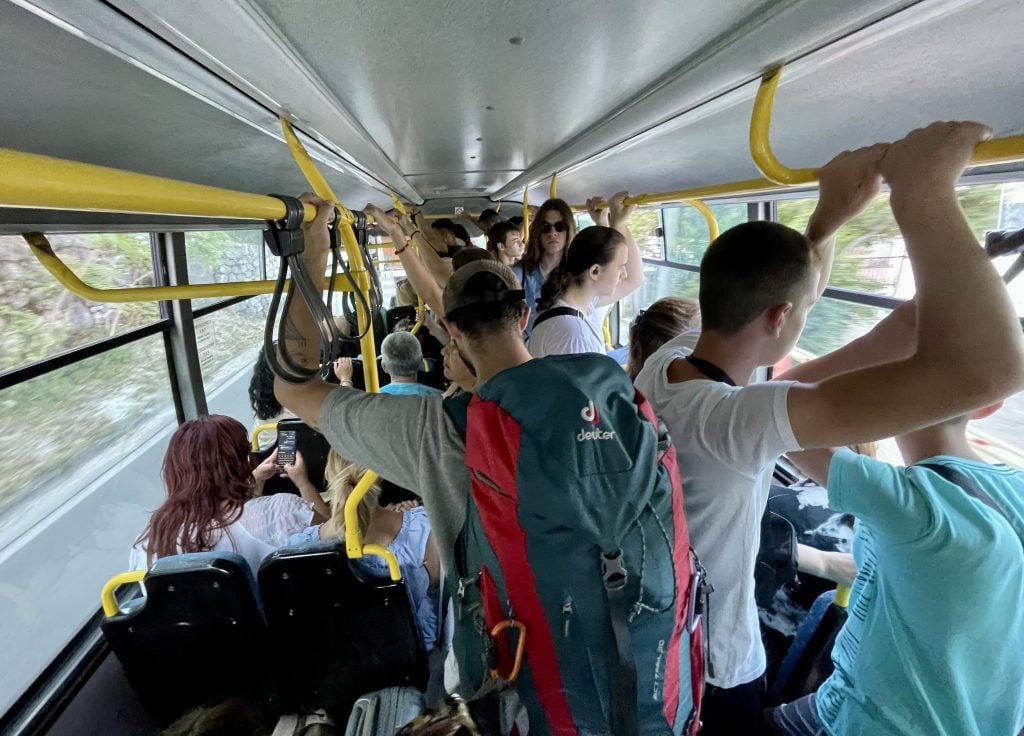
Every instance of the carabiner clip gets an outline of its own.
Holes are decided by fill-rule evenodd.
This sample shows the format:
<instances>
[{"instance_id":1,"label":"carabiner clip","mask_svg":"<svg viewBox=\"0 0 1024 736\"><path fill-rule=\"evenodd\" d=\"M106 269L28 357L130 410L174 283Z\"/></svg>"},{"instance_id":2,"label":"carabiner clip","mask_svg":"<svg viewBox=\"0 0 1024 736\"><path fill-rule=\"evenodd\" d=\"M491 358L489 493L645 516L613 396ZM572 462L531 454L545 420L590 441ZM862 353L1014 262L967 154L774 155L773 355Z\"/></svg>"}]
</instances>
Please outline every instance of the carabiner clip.
<instances>
[{"instance_id":1,"label":"carabiner clip","mask_svg":"<svg viewBox=\"0 0 1024 736\"><path fill-rule=\"evenodd\" d=\"M508 676L503 677L495 668L490 669L490 673L491 677L504 679L508 682L514 682L517 678L520 672L525 648L526 630L525 624L519 621L512 619L507 619L500 622L493 627L490 633L491 639L496 638L498 634L509 628L513 628L517 630L519 635L512 669Z\"/></svg>"}]
</instances>

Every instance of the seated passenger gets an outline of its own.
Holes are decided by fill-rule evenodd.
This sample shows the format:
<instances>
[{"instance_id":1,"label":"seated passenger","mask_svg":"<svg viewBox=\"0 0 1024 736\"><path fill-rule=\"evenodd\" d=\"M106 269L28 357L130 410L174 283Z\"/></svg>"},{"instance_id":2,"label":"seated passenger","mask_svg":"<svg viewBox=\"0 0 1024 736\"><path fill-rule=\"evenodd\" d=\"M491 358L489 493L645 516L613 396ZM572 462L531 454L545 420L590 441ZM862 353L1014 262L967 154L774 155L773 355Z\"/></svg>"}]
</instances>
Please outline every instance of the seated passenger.
<instances>
[{"instance_id":1,"label":"seated passenger","mask_svg":"<svg viewBox=\"0 0 1024 736\"><path fill-rule=\"evenodd\" d=\"M629 355L628 372L631 380L635 380L649 357L668 341L691 331L694 345L699 334L700 320L699 302L691 298L670 296L659 299L637 314L630 326L629 335Z\"/></svg>"},{"instance_id":2,"label":"seated passenger","mask_svg":"<svg viewBox=\"0 0 1024 736\"><path fill-rule=\"evenodd\" d=\"M382 507L380 503L385 485L400 492L404 490L379 478L361 501L358 510L359 525L364 544L376 544L391 550L398 559L424 646L429 652L437 642L440 593L440 561L427 513L420 503L408 500ZM350 463L331 450L325 473L331 495L331 517L325 522L292 535L288 543L294 546L321 541L345 539L344 509L347 499L366 471L363 467ZM370 577L389 577L389 571L385 560L372 554L349 561L357 573ZM401 496L411 496L406 490Z\"/></svg>"},{"instance_id":3,"label":"seated passenger","mask_svg":"<svg viewBox=\"0 0 1024 736\"><path fill-rule=\"evenodd\" d=\"M625 276L629 253L624 238L615 230L602 226L591 226L581 231L573 240L566 251L563 263L554 269L543 286L538 306L539 315L528 343L530 354L534 357L591 352L606 353L602 321L604 313L595 307L608 302Z\"/></svg>"},{"instance_id":4,"label":"seated passenger","mask_svg":"<svg viewBox=\"0 0 1024 736\"><path fill-rule=\"evenodd\" d=\"M380 389L381 393L400 395L428 395L439 394L439 390L417 383L418 374L423 365L423 355L421 345L417 337L407 332L394 332L383 340L381 348L382 359L381 363L383 370L391 376L391 382Z\"/></svg>"},{"instance_id":5,"label":"seated passenger","mask_svg":"<svg viewBox=\"0 0 1024 736\"><path fill-rule=\"evenodd\" d=\"M273 388L274 380L274 375L262 349L258 354L249 386L249 396L255 419L252 430L261 425L275 423L284 419L295 419L295 415L283 408L275 397ZM267 450L275 445L277 441L277 431L268 429L261 432L258 438L258 446L261 451Z\"/></svg>"},{"instance_id":6,"label":"seated passenger","mask_svg":"<svg viewBox=\"0 0 1024 736\"><path fill-rule=\"evenodd\" d=\"M499 261L511 267L519 263L523 256L525 247L523 243L520 228L510 222L498 222L491 227L487 236L487 250Z\"/></svg>"},{"instance_id":7,"label":"seated passenger","mask_svg":"<svg viewBox=\"0 0 1024 736\"><path fill-rule=\"evenodd\" d=\"M769 718L776 733L788 735L880 733L910 735L1018 734L1024 726L1024 659L1020 655L1024 637L1024 473L1001 464L990 465L975 453L967 436L968 421L993 414L998 404L896 437L906 467L897 467L844 450L810 450L789 455L806 473L828 489L830 508L856 515L854 554L860 570L851 594L849 618L838 635L831 654L836 671L815 693L773 710ZM914 350L914 304L898 309L869 334L822 359L797 366L783 377L816 382L875 362L879 359L903 360ZM998 625L985 611L998 617Z\"/></svg>"},{"instance_id":8,"label":"seated passenger","mask_svg":"<svg viewBox=\"0 0 1024 736\"><path fill-rule=\"evenodd\" d=\"M328 518L330 510L311 484L300 486L301 497L285 493L264 497L260 495L263 483L279 471L276 450L253 471L249 459L249 441L244 426L236 420L222 415L208 415L183 423L172 436L163 462L163 477L167 490L167 499L153 514L147 526L131 550L130 569L146 569L158 558L183 553L209 551L232 551L244 556L254 574L265 557L287 542L290 535L306 527L316 518ZM296 464L284 467L291 475L301 463L301 455L297 455Z\"/></svg>"},{"instance_id":9,"label":"seated passenger","mask_svg":"<svg viewBox=\"0 0 1024 736\"><path fill-rule=\"evenodd\" d=\"M1024 349L1019 322L1000 278L977 243L958 205L954 185L985 130L977 124L940 123L911 133L901 141L842 154L819 171L820 195L805 236L776 223L748 222L723 233L704 253L700 274L701 335L692 353L670 342L649 359L635 382L666 424L677 449L692 543L714 586L707 688L702 716L706 735L757 732L761 724L760 703L764 687L765 656L754 598L753 575L759 529L777 456L795 450L855 444L900 434L976 410L1020 389L1024 381ZM812 307L827 286L838 227L861 211L879 190L883 176L891 188L890 203L913 265L919 297L915 348L903 361L878 358L822 381L752 383L756 367L773 365L791 352ZM860 691L846 700L849 709L874 709ZM943 628L935 637L956 648L956 629ZM842 472L852 478L861 460L843 461ZM958 605L952 592L931 605ZM869 726L851 729L850 733L887 733ZM925 722L924 730L901 732L942 733ZM887 656L902 658L907 652L891 648ZM969 733L994 733L987 724Z\"/></svg>"}]
</instances>

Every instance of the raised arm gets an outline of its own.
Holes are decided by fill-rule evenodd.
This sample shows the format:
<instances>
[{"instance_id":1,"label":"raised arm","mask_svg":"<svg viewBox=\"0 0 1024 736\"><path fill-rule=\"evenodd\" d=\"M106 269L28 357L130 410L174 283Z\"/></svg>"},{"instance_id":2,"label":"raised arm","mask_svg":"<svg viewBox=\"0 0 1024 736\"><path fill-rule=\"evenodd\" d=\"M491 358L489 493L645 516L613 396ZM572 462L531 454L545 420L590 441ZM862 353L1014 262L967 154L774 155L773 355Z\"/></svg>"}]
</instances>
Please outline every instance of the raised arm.
<instances>
[{"instance_id":1,"label":"raised arm","mask_svg":"<svg viewBox=\"0 0 1024 736\"><path fill-rule=\"evenodd\" d=\"M425 265L423 258L431 255L439 261L432 248L421 245L419 255L409 247L409 241L398 221L376 206L368 204L364 209L367 215L372 216L376 221L389 235L409 280L416 292L435 313L443 314L442 287Z\"/></svg>"},{"instance_id":2,"label":"raised arm","mask_svg":"<svg viewBox=\"0 0 1024 736\"><path fill-rule=\"evenodd\" d=\"M841 226L861 212L880 191L881 180L877 166L889 147L886 143L851 151L844 152L833 159L819 172L819 196L817 204L804 233L811 242L819 275L815 297L821 297L828 283L835 255L836 235Z\"/></svg>"},{"instance_id":3,"label":"raised arm","mask_svg":"<svg viewBox=\"0 0 1024 736\"><path fill-rule=\"evenodd\" d=\"M318 330L308 307L302 298L294 298L283 315L284 325L284 343L278 345L278 349L286 352L293 361L307 368L318 368L320 359L320 339ZM311 223L303 223L304 245L303 260L310 275L319 292L324 290L327 259L330 247L327 226L334 210L333 205L311 194L303 194L299 199L318 205L317 216ZM275 377L274 390L278 401L310 426L319 427L320 406L332 387L328 384L315 378L303 384L292 384Z\"/></svg>"},{"instance_id":4,"label":"raised arm","mask_svg":"<svg viewBox=\"0 0 1024 736\"><path fill-rule=\"evenodd\" d=\"M880 172L890 184L892 209L905 239L917 286L916 351L907 359L855 370L812 384L797 384L790 389L788 399L789 418L796 438L802 448L835 447L884 438L920 428L995 402L1024 387L1024 350L1020 326L1003 283L967 224L956 198L955 183L987 129L977 123L936 123L891 145L878 165Z\"/></svg>"},{"instance_id":5,"label":"raised arm","mask_svg":"<svg viewBox=\"0 0 1024 736\"><path fill-rule=\"evenodd\" d=\"M625 203L628 193L624 191L615 194L609 201L608 223L610 227L618 231L625 238L628 251L628 259L626 265L626 275L619 284L612 296L606 298L599 302L598 306L603 306L614 303L627 296L640 287L644 280L644 273L641 253L633 235L628 226L628 221L636 209L636 205L629 205Z\"/></svg>"}]
</instances>

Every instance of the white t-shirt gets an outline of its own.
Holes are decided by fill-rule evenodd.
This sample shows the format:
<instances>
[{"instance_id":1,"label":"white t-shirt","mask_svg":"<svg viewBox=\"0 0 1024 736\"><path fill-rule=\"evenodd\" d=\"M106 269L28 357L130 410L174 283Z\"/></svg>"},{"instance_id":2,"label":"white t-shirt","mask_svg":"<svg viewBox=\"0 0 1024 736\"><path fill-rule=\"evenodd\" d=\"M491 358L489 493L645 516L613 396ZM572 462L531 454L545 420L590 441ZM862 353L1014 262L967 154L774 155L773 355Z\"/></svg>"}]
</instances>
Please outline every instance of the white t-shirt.
<instances>
[{"instance_id":1,"label":"white t-shirt","mask_svg":"<svg viewBox=\"0 0 1024 736\"><path fill-rule=\"evenodd\" d=\"M672 361L690 354L694 336L684 332L650 357L636 380L636 387L650 400L657 415L665 422L676 448L683 487L687 519L693 547L707 570L713 588L704 635L708 637L710 662L708 682L725 689L751 682L765 672L766 662L754 596L754 568L760 541L760 521L765 509L775 461L781 453L798 449L788 418L787 395L792 382L766 382L739 388L711 380L693 380L670 384L665 373Z\"/></svg>"},{"instance_id":2,"label":"white t-shirt","mask_svg":"<svg viewBox=\"0 0 1024 736\"><path fill-rule=\"evenodd\" d=\"M535 326L528 342L528 348L532 357L539 358L551 355L576 354L592 352L603 354L607 353L603 330L603 321L611 305L607 305L593 310L582 318L572 315L562 315L551 318ZM572 307L566 302L559 300L554 307Z\"/></svg>"},{"instance_id":3,"label":"white t-shirt","mask_svg":"<svg viewBox=\"0 0 1024 736\"><path fill-rule=\"evenodd\" d=\"M312 504L293 494L281 493L269 496L252 498L245 503L240 518L221 532L210 551L235 552L246 558L254 575L258 572L261 562L275 550L286 545L291 534L303 531L313 520ZM135 545L131 551L129 565L132 570L148 568L146 547L142 545Z\"/></svg>"}]
</instances>

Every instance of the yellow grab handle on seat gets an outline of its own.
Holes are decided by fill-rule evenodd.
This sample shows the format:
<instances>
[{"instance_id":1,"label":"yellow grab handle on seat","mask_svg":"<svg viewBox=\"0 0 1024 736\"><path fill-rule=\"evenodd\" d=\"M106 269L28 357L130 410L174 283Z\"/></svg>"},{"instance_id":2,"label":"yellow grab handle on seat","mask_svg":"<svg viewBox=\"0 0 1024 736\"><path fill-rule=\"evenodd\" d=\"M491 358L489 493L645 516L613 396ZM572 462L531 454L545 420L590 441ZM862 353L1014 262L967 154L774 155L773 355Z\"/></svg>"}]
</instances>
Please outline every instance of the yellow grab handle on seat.
<instances>
[{"instance_id":1,"label":"yellow grab handle on seat","mask_svg":"<svg viewBox=\"0 0 1024 736\"><path fill-rule=\"evenodd\" d=\"M251 450L257 452L260 450L258 437L262 432L277 429L277 422L272 422L259 425L253 429L251 437Z\"/></svg>"},{"instance_id":2,"label":"yellow grab handle on seat","mask_svg":"<svg viewBox=\"0 0 1024 736\"><path fill-rule=\"evenodd\" d=\"M119 610L115 596L116 589L121 586L142 581L147 574L147 570L137 570L128 572L121 573L110 578L103 587L101 593L101 604L103 609L104 615L108 618L115 616Z\"/></svg>"},{"instance_id":3,"label":"yellow grab handle on seat","mask_svg":"<svg viewBox=\"0 0 1024 736\"><path fill-rule=\"evenodd\" d=\"M851 590L849 586L840 585L835 589L834 604L838 607L845 609L848 608Z\"/></svg>"},{"instance_id":4,"label":"yellow grab handle on seat","mask_svg":"<svg viewBox=\"0 0 1024 736\"><path fill-rule=\"evenodd\" d=\"M401 579L401 573L397 558L390 550L382 546L374 544L363 544L358 518L358 508L363 498L377 480L379 475L368 469L347 498L344 510L346 551L349 558L356 559L368 554L382 557L387 563L391 579L397 581Z\"/></svg>"}]
</instances>

